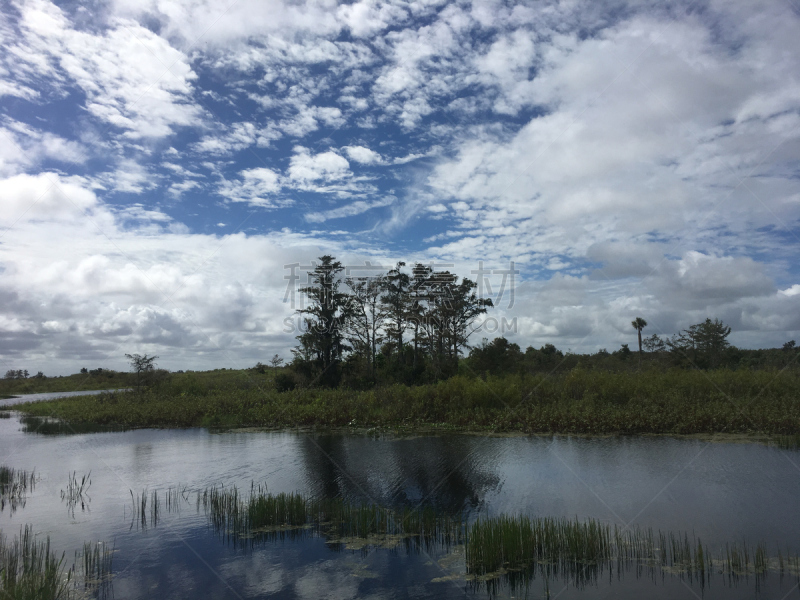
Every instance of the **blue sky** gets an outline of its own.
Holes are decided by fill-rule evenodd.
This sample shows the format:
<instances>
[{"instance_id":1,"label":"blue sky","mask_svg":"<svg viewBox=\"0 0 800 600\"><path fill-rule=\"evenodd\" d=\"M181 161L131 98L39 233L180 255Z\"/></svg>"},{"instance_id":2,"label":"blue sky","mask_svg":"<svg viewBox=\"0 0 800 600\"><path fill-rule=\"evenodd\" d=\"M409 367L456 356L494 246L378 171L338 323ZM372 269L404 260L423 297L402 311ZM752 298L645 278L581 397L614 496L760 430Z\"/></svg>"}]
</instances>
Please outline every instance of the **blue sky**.
<instances>
[{"instance_id":1,"label":"blue sky","mask_svg":"<svg viewBox=\"0 0 800 600\"><path fill-rule=\"evenodd\" d=\"M294 335L283 323L294 312L285 300L287 265L331 252L348 265L436 262L469 277L482 260L487 269L519 269L513 305L503 297L493 317L517 321L507 336L520 343L590 352L636 341L630 320L641 315L651 324L644 332L668 335L709 316L722 318L735 329L731 341L746 347L775 346L800 335L800 273L797 266L800 171L800 11L793 1L753 2L393 2L144 0L74 3L24 0L3 3L0 15L0 286L0 359L5 367L66 374L83 366L124 368L124 352L156 353L172 369L249 366L278 352L288 358ZM496 292L502 275L489 276Z\"/></svg>"}]
</instances>

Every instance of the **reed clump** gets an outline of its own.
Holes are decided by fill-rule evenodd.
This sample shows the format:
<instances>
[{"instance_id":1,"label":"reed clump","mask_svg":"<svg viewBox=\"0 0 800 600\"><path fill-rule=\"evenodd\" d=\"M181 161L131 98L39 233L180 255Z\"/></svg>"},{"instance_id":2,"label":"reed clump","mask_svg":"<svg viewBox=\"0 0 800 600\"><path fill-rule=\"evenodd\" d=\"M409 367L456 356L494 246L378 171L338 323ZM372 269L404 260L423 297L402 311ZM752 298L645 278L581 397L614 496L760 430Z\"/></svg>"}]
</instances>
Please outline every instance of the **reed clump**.
<instances>
[{"instance_id":1,"label":"reed clump","mask_svg":"<svg viewBox=\"0 0 800 600\"><path fill-rule=\"evenodd\" d=\"M80 480L77 479L77 473L74 471L69 475L66 489L61 489L61 498L62 502L66 502L68 510L74 517L75 509L79 504L82 511L87 510L91 498L87 492L91 486L91 472L82 476Z\"/></svg>"},{"instance_id":2,"label":"reed clump","mask_svg":"<svg viewBox=\"0 0 800 600\"><path fill-rule=\"evenodd\" d=\"M539 572L547 576L558 573L581 582L595 579L606 570L622 570L630 568L659 570L707 581L715 572L733 578L751 575L761 577L771 570L780 570L782 575L786 567L799 577L796 567L800 559L797 555L784 561L783 554L776 560L769 556L766 545L728 544L714 553L710 547L684 533L655 531L638 527L622 529L591 519L584 521L562 518L532 518L524 516L500 516L474 521L467 529L465 550L467 574L474 578L487 579L509 571Z\"/></svg>"},{"instance_id":3,"label":"reed clump","mask_svg":"<svg viewBox=\"0 0 800 600\"><path fill-rule=\"evenodd\" d=\"M399 543L449 546L455 544L463 543L464 519L460 516L440 514L430 507L393 509L369 503L354 502L341 498L310 498L294 493L269 494L264 485L252 486L246 499L236 487L214 486L198 495L198 507L202 504L214 529L235 542L247 540L293 537L311 534L324 536L331 544L353 539L373 540L377 543L384 543L389 539Z\"/></svg>"},{"instance_id":4,"label":"reed clump","mask_svg":"<svg viewBox=\"0 0 800 600\"><path fill-rule=\"evenodd\" d=\"M86 541L81 552L76 551L73 569L77 570L80 566L80 577L75 578L76 588L81 588L83 597L94 597L98 598L113 597L112 590L112 568L114 548L108 548L108 544L100 543L93 544Z\"/></svg>"},{"instance_id":5,"label":"reed clump","mask_svg":"<svg viewBox=\"0 0 800 600\"><path fill-rule=\"evenodd\" d=\"M150 491L146 489L139 495L134 495L133 490L129 490L132 501L132 514L131 529L135 524L145 530L149 526L157 526L163 511L172 512L178 512L185 506L189 505L190 493L187 487L179 484L175 487L171 487L161 491L157 489Z\"/></svg>"},{"instance_id":6,"label":"reed clump","mask_svg":"<svg viewBox=\"0 0 800 600\"><path fill-rule=\"evenodd\" d=\"M10 541L0 531L0 597L18 600L58 600L70 598L70 583L72 572L64 569L64 556L59 557L51 550L49 537L44 541L37 541L31 526L26 526L20 530L19 536Z\"/></svg>"},{"instance_id":7,"label":"reed clump","mask_svg":"<svg viewBox=\"0 0 800 600\"><path fill-rule=\"evenodd\" d=\"M34 471L17 470L0 464L0 512L2 512L7 504L13 512L19 506L24 506L27 496L28 491L34 489L36 480Z\"/></svg>"}]
</instances>

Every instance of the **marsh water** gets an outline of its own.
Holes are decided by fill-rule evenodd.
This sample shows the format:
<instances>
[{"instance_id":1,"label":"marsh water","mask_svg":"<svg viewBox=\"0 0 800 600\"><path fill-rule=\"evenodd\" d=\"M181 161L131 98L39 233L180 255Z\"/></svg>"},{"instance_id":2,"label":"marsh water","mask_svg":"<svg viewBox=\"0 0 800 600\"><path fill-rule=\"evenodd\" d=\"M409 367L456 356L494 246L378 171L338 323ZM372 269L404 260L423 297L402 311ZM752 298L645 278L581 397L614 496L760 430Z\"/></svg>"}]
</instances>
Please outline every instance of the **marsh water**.
<instances>
[{"instance_id":1,"label":"marsh water","mask_svg":"<svg viewBox=\"0 0 800 600\"><path fill-rule=\"evenodd\" d=\"M598 519L606 523L685 532L713 548L733 542L765 542L770 553L800 551L800 452L750 443L724 443L664 437L611 437L427 435L413 436L333 433L183 430L144 430L66 435L33 434L16 413L0 420L0 465L36 471L38 481L22 505L0 511L0 530L10 537L27 523L69 557L86 542L104 542L113 547L113 595L117 598L441 598L479 597L580 598L799 598L797 574L710 578L702 583L679 574L606 571L595 580L579 583L563 577L529 577L522 586L501 576L486 583L466 578L463 548L435 548L386 543L334 543L316 535L280 535L254 544L232 544L212 528L195 492L216 485L237 486L246 492L253 482L266 484L272 493L297 492L316 497L338 497L396 507L426 505L445 513L465 513L470 519L501 514ZM179 488L186 490L179 503L146 524L134 516L131 494ZM92 478L83 502L71 506L60 498L71 473Z\"/></svg>"}]
</instances>

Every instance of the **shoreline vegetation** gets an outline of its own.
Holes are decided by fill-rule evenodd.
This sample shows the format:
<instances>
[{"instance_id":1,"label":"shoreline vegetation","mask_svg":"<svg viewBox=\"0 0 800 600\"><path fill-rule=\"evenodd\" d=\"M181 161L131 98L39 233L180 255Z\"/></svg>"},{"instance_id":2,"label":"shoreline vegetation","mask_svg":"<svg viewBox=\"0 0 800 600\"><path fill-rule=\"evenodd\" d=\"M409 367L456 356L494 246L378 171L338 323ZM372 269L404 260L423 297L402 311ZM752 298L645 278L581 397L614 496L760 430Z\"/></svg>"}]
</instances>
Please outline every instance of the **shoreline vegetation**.
<instances>
[{"instance_id":1,"label":"shoreline vegetation","mask_svg":"<svg viewBox=\"0 0 800 600\"><path fill-rule=\"evenodd\" d=\"M339 388L299 388L280 392L276 385L283 369L220 370L204 372L170 373L151 386L137 391L108 393L21 404L13 408L28 415L58 418L70 424L130 428L152 427L167 428L207 427L212 428L340 428L406 430L438 430L491 433L616 434L668 434L691 435L730 434L777 436L786 447L797 447L800 439L800 374L796 369L728 370L645 369L640 371L605 372L577 367L561 373L476 377L461 374L436 383L414 386L398 384L363 390Z\"/></svg>"}]
</instances>

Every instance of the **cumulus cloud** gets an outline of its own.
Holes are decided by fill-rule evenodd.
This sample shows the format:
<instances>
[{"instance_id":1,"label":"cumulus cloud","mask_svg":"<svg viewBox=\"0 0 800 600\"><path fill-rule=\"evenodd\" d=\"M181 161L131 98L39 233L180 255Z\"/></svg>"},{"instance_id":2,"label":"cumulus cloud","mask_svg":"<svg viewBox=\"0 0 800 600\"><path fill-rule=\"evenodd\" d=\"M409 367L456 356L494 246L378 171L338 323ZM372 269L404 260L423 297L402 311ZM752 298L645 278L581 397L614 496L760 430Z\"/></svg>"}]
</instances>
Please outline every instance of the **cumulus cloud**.
<instances>
[{"instance_id":1,"label":"cumulus cloud","mask_svg":"<svg viewBox=\"0 0 800 600\"><path fill-rule=\"evenodd\" d=\"M219 185L219 194L223 196L228 200L235 202L246 202L253 205L267 207L271 207L288 204L289 200L275 197L281 188L279 181L279 175L269 168L259 167L241 171L239 179L231 181L225 180Z\"/></svg>"},{"instance_id":2,"label":"cumulus cloud","mask_svg":"<svg viewBox=\"0 0 800 600\"><path fill-rule=\"evenodd\" d=\"M537 3L356 2L332 7L317 0L263 4L245 0L226 7L203 0L115 0L93 14L44 0L15 0L0 21L0 89L5 111L0 130L0 194L2 210L0 339L14 357L103 357L125 343L187 356L210 356L221 348L244 358L261 342L293 344L270 314L282 314L282 264L312 259L319 248L336 253L359 232L381 232L361 248L383 258L400 241L410 255L393 258L447 261L468 276L480 260L500 267L513 260L521 271L516 305L496 308L498 316L518 317L517 341L587 350L629 341L631 316L645 316L654 332L670 333L712 315L734 324L735 343L770 344L798 329L797 224L800 220L797 176L800 105L798 17L787 4L710 3L701 11L649 3ZM307 233L305 227L341 223L337 231ZM241 234L225 236L224 227L246 223Z\"/></svg>"}]
</instances>

